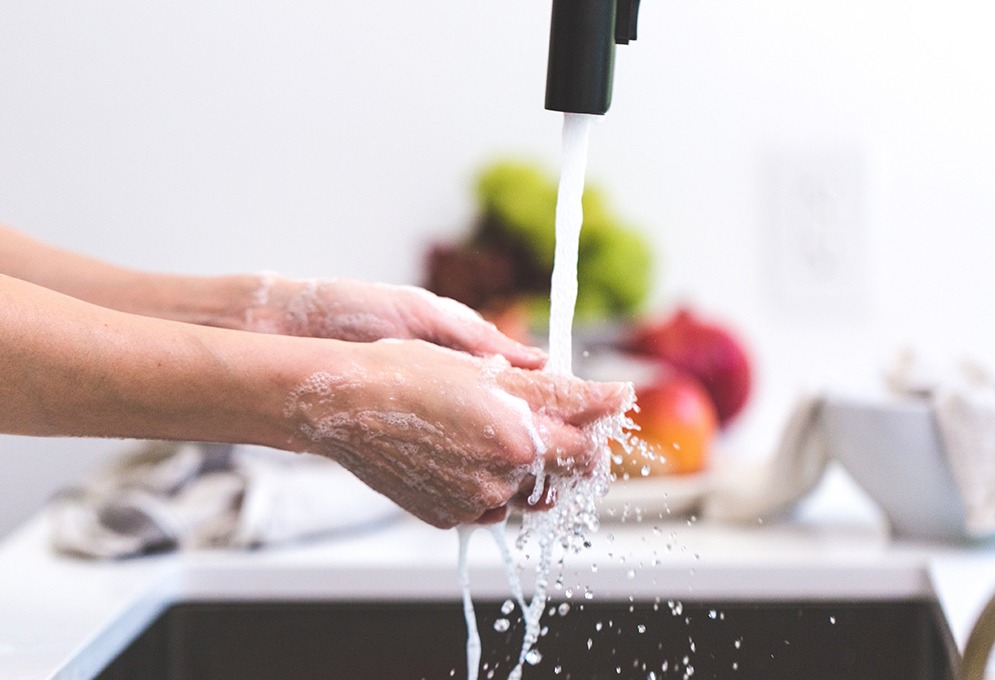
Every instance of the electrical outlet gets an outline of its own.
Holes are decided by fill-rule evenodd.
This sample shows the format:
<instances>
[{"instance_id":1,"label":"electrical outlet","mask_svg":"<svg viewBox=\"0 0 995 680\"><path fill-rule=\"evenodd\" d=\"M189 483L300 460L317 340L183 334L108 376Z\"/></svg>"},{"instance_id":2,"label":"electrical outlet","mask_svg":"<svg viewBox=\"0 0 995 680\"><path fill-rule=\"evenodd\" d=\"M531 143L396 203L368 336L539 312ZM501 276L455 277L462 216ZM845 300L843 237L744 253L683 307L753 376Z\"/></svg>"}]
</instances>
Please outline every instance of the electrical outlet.
<instances>
[{"instance_id":1,"label":"electrical outlet","mask_svg":"<svg viewBox=\"0 0 995 680\"><path fill-rule=\"evenodd\" d=\"M763 249L763 264L769 275L770 293L779 308L792 312L830 313L837 315L858 315L865 305L866 289L863 189L863 163L858 152L834 150L825 152L783 152L772 156L767 171L765 237L761 241Z\"/></svg>"}]
</instances>

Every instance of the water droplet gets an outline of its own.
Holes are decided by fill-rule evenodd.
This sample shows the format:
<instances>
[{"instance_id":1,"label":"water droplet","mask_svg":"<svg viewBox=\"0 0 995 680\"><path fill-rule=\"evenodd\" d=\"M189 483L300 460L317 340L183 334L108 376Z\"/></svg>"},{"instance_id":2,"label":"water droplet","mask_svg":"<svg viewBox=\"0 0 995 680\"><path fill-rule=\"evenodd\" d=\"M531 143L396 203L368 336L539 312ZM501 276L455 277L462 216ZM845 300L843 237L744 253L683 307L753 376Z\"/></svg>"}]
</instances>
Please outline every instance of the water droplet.
<instances>
[{"instance_id":1,"label":"water droplet","mask_svg":"<svg viewBox=\"0 0 995 680\"><path fill-rule=\"evenodd\" d=\"M557 611L560 616L564 616L569 613L570 609L570 605L567 603L561 603L558 608Z\"/></svg>"},{"instance_id":2,"label":"water droplet","mask_svg":"<svg viewBox=\"0 0 995 680\"><path fill-rule=\"evenodd\" d=\"M635 569L629 568L631 569L627 570L626 575L627 579L631 580L635 578L636 574L636 573Z\"/></svg>"},{"instance_id":3,"label":"water droplet","mask_svg":"<svg viewBox=\"0 0 995 680\"><path fill-rule=\"evenodd\" d=\"M637 624L637 629L638 633L643 634L646 632L646 626L642 624Z\"/></svg>"},{"instance_id":4,"label":"water droplet","mask_svg":"<svg viewBox=\"0 0 995 680\"><path fill-rule=\"evenodd\" d=\"M734 646L736 649L740 649L742 644L742 639L738 639L734 641Z\"/></svg>"},{"instance_id":5,"label":"water droplet","mask_svg":"<svg viewBox=\"0 0 995 680\"><path fill-rule=\"evenodd\" d=\"M501 609L501 613L505 615L511 614L514 610L515 606L514 602L510 598L502 603Z\"/></svg>"},{"instance_id":6,"label":"water droplet","mask_svg":"<svg viewBox=\"0 0 995 680\"><path fill-rule=\"evenodd\" d=\"M599 632L601 631L603 627L603 623L599 621L595 625L595 630Z\"/></svg>"},{"instance_id":7,"label":"water droplet","mask_svg":"<svg viewBox=\"0 0 995 680\"><path fill-rule=\"evenodd\" d=\"M493 625L494 630L498 632L506 632L510 627L510 621L505 618L500 618L495 621Z\"/></svg>"},{"instance_id":8,"label":"water droplet","mask_svg":"<svg viewBox=\"0 0 995 680\"><path fill-rule=\"evenodd\" d=\"M829 619L830 623L834 625L835 625L836 621L836 617L834 616L830 616Z\"/></svg>"},{"instance_id":9,"label":"water droplet","mask_svg":"<svg viewBox=\"0 0 995 680\"><path fill-rule=\"evenodd\" d=\"M536 649L531 649L526 653L525 657L525 661L530 665L535 665L539 663L542 659L542 654Z\"/></svg>"},{"instance_id":10,"label":"water droplet","mask_svg":"<svg viewBox=\"0 0 995 680\"><path fill-rule=\"evenodd\" d=\"M641 467L640 472L641 476L646 477L650 475L651 471L651 467L648 464Z\"/></svg>"},{"instance_id":11,"label":"water droplet","mask_svg":"<svg viewBox=\"0 0 995 680\"><path fill-rule=\"evenodd\" d=\"M555 665L553 671L554 669L554 674L555 674L559 675L562 671L562 667L559 665Z\"/></svg>"},{"instance_id":12,"label":"water droplet","mask_svg":"<svg viewBox=\"0 0 995 680\"><path fill-rule=\"evenodd\" d=\"M717 619L717 611L715 610L710 610L708 613L708 617L713 620Z\"/></svg>"},{"instance_id":13,"label":"water droplet","mask_svg":"<svg viewBox=\"0 0 995 680\"><path fill-rule=\"evenodd\" d=\"M587 646L588 650L591 650L593 646L593 639L589 638L587 641Z\"/></svg>"}]
</instances>

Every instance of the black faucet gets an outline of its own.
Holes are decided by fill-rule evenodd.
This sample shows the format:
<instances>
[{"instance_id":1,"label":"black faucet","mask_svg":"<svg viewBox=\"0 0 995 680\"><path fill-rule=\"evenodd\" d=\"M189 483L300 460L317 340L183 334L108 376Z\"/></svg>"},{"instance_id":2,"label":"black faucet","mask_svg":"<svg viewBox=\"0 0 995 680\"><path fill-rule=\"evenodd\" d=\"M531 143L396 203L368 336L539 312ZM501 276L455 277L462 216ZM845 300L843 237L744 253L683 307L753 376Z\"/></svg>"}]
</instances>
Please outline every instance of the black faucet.
<instances>
[{"instance_id":1,"label":"black faucet","mask_svg":"<svg viewBox=\"0 0 995 680\"><path fill-rule=\"evenodd\" d=\"M550 36L545 107L551 110L574 113L605 114L611 104L615 45L635 41L639 0L553 0Z\"/></svg>"}]
</instances>

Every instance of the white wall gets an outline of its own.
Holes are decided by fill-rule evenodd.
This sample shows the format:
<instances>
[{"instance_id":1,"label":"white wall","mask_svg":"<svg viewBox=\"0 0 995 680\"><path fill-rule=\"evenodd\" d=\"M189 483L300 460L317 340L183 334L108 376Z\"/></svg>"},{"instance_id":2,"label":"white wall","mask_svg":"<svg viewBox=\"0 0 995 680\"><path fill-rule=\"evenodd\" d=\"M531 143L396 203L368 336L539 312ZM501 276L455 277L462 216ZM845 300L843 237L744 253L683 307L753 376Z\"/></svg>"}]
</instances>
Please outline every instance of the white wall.
<instances>
[{"instance_id":1,"label":"white wall","mask_svg":"<svg viewBox=\"0 0 995 680\"><path fill-rule=\"evenodd\" d=\"M0 26L0 219L53 242L133 266L189 272L273 269L292 275L341 275L418 283L426 242L462 231L473 213L468 184L474 170L497 154L530 154L556 169L560 117L542 109L549 3L535 0L227 1L39 1L5 5ZM647 230L660 252L663 270L656 297L661 306L683 298L737 326L754 348L760 381L751 412L740 427L757 450L767 447L795 389L832 383L873 382L881 362L902 342L918 343L942 352L967 350L991 362L995 329L987 296L995 287L995 66L990 17L979 2L901 3L891 0L792 2L785 0L645 0L638 41L618 51L614 108L594 131L588 175L607 187L618 208ZM769 273L782 264L773 162L794 172L857 168L859 208L842 242L856 274L842 290L801 289ZM120 443L28 440L0 438L0 533L19 521L52 491L124 446Z\"/></svg>"}]
</instances>

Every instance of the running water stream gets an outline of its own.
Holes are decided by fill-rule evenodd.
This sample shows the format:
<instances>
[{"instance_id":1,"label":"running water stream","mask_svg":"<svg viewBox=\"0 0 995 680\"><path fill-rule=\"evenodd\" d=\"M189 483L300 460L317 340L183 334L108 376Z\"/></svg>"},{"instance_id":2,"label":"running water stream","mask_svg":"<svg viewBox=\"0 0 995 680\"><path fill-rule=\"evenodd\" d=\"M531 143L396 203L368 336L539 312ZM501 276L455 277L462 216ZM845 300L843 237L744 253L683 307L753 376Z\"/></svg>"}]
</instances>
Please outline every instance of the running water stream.
<instances>
[{"instance_id":1,"label":"running water stream","mask_svg":"<svg viewBox=\"0 0 995 680\"><path fill-rule=\"evenodd\" d=\"M516 665L509 674L509 680L519 680L525 663L536 664L542 657L535 647L541 632L540 621L547 602L552 568L558 562L557 549L580 551L587 533L598 529L597 500L607 492L610 473L607 439L623 441L627 422L620 416L597 424L591 434L593 445L606 449L593 475L589 478L546 476L541 452L537 452L536 482L530 502L537 502L545 484L551 486L557 503L548 511L524 513L518 540L519 547L534 539L538 548L532 599L526 604L515 563L505 540L505 524L494 525L491 530L506 564L510 588L521 609L525 627L522 646ZM593 115L565 113L563 123L561 170L556 211L555 254L551 285L551 307L549 329L549 358L546 371L569 376L572 372L572 329L578 286L577 270L580 232L583 220L582 199L587 162L588 142ZM467 647L468 680L477 680L481 648L472 601L467 557L469 539L474 527L463 527L460 531L460 558L459 569L468 634Z\"/></svg>"},{"instance_id":2,"label":"running water stream","mask_svg":"<svg viewBox=\"0 0 995 680\"><path fill-rule=\"evenodd\" d=\"M589 133L595 115L565 113L562 140L562 161L555 220L555 252L550 294L551 300L549 335L549 357L547 371L568 375L572 373L572 328L578 289L578 265L579 241L583 220L582 198L586 171Z\"/></svg>"}]
</instances>

